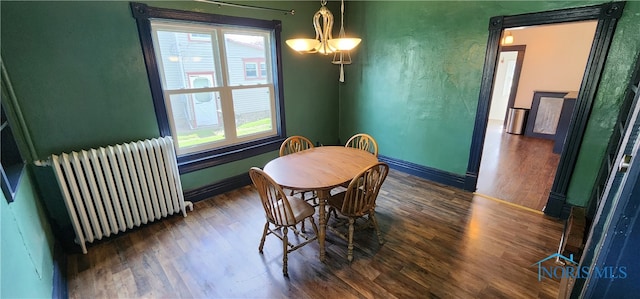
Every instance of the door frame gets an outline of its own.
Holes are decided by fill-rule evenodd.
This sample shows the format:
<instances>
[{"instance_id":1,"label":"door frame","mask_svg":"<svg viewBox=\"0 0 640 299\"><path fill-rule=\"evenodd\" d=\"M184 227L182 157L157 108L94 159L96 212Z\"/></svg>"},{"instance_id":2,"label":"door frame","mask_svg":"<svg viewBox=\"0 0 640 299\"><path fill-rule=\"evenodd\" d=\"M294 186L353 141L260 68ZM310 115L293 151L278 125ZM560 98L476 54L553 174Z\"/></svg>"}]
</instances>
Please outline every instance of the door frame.
<instances>
[{"instance_id":1,"label":"door frame","mask_svg":"<svg viewBox=\"0 0 640 299\"><path fill-rule=\"evenodd\" d=\"M613 2L597 5L518 15L491 17L489 23L489 32L481 85L467 171L465 177L465 190L472 191L476 190L481 159L488 119L494 77L496 69L502 31L507 28L592 20L598 21L591 49L571 120L552 188L544 211L546 215L565 219L569 216L570 206L566 202L567 191L575 166L581 143L601 77L603 68L618 20L622 14L626 2Z\"/></svg>"}]
</instances>

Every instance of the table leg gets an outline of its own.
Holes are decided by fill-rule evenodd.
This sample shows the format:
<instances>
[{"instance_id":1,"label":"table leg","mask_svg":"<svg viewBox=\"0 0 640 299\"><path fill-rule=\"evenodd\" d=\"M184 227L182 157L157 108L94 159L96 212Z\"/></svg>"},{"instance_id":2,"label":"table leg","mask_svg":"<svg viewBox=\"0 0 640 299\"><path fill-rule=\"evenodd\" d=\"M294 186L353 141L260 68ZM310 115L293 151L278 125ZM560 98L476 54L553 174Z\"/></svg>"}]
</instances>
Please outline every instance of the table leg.
<instances>
[{"instance_id":1,"label":"table leg","mask_svg":"<svg viewBox=\"0 0 640 299\"><path fill-rule=\"evenodd\" d=\"M324 262L325 258L325 247L326 225L326 217L325 204L330 192L329 190L321 190L317 191L319 203L319 225L318 240L320 249L320 253L319 255L320 261Z\"/></svg>"}]
</instances>

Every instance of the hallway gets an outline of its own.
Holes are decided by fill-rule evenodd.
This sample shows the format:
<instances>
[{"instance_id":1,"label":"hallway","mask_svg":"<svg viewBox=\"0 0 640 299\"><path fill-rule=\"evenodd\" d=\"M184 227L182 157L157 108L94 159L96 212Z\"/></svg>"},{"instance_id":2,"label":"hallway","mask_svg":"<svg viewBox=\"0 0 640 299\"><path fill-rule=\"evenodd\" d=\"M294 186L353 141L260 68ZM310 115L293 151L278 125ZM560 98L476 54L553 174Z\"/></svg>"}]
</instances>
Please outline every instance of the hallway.
<instances>
[{"instance_id":1,"label":"hallway","mask_svg":"<svg viewBox=\"0 0 640 299\"><path fill-rule=\"evenodd\" d=\"M501 121L490 120L488 124L476 193L540 211L544 210L559 161L560 155L552 153L553 145L553 140L542 139L504 133Z\"/></svg>"}]
</instances>

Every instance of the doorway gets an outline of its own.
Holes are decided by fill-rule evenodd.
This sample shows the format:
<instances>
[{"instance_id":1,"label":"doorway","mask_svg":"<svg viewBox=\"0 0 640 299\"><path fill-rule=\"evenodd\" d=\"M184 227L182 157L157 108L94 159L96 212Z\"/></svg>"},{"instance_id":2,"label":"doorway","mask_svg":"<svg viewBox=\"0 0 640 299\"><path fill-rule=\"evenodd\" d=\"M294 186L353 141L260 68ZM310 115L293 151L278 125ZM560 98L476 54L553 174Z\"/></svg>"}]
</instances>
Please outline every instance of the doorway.
<instances>
[{"instance_id":1,"label":"doorway","mask_svg":"<svg viewBox=\"0 0 640 299\"><path fill-rule=\"evenodd\" d=\"M478 180L477 193L538 211L543 211L550 193L560 156L560 151L564 138L554 136L559 132L563 132L567 125L559 119L569 119L575 100L562 98L567 94L574 95L580 87L596 27L596 21L587 21L504 29L505 34L514 39L518 46L500 47L496 69L481 165ZM506 117L516 111L520 113L530 109L529 122L525 121L518 123L518 118ZM553 109L539 110L541 97L546 100L546 106ZM539 123L536 130L532 129L534 123ZM559 98L548 98L552 95L558 94ZM525 57L526 46L530 49ZM523 63L527 64L523 72Z\"/></svg>"},{"instance_id":2,"label":"doorway","mask_svg":"<svg viewBox=\"0 0 640 299\"><path fill-rule=\"evenodd\" d=\"M489 34L482 80L468 166L465 181L465 190L476 191L489 115L491 97L499 50L499 43L503 30L508 28L593 20L597 20L596 32L592 45L583 79L580 85L576 101L557 169L544 211L548 216L567 218L571 206L566 203L566 195L576 162L581 143L602 72L602 67L607 56L616 23L622 13L625 2L613 2L598 5L535 13L510 16L500 16L491 18L489 24Z\"/></svg>"},{"instance_id":3,"label":"doorway","mask_svg":"<svg viewBox=\"0 0 640 299\"><path fill-rule=\"evenodd\" d=\"M489 120L500 121L506 126L508 108L513 108L517 92L519 80L525 55L526 45L517 45L515 46L502 46L499 53L498 64L496 71L489 115Z\"/></svg>"}]
</instances>

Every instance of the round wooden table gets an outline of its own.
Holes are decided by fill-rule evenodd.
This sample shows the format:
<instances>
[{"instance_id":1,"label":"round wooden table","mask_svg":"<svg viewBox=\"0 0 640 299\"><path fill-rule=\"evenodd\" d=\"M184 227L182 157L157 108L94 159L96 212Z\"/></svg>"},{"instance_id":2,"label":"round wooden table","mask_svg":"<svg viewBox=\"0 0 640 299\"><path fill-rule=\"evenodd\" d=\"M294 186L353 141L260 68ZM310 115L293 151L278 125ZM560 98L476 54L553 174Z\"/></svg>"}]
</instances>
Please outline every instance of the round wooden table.
<instances>
[{"instance_id":1,"label":"round wooden table","mask_svg":"<svg viewBox=\"0 0 640 299\"><path fill-rule=\"evenodd\" d=\"M326 233L325 212L325 202L329 195L330 190L350 180L366 168L378 162L377 157L366 151L349 147L335 146L322 146L276 158L265 165L264 171L283 187L296 190L313 190L317 192L319 201L319 219L320 225L318 238L320 250L320 260L324 262L325 254L325 248L324 244Z\"/></svg>"}]
</instances>

